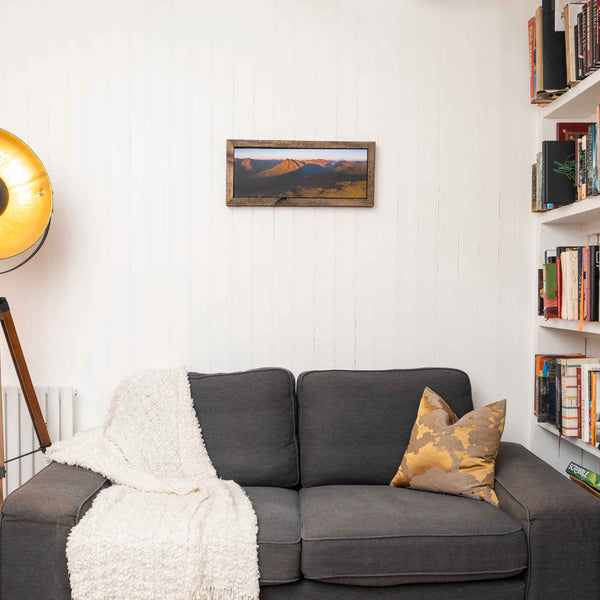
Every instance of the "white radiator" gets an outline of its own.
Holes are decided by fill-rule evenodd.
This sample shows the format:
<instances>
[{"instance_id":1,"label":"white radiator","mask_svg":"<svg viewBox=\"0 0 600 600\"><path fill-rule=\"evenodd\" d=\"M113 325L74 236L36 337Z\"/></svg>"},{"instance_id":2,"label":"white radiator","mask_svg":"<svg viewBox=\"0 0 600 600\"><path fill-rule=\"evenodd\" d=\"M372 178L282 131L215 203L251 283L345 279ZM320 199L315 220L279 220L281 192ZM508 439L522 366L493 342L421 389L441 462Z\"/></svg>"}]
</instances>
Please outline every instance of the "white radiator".
<instances>
[{"instance_id":1,"label":"white radiator","mask_svg":"<svg viewBox=\"0 0 600 600\"><path fill-rule=\"evenodd\" d=\"M40 448L27 407L20 388L15 386L2 387L2 403L4 420L5 461ZM36 387L36 394L52 441L70 439L73 435L74 421L73 417L74 403L77 393L73 388L63 387ZM41 451L11 462L6 465L6 476L3 482L4 497L25 482L44 466Z\"/></svg>"}]
</instances>

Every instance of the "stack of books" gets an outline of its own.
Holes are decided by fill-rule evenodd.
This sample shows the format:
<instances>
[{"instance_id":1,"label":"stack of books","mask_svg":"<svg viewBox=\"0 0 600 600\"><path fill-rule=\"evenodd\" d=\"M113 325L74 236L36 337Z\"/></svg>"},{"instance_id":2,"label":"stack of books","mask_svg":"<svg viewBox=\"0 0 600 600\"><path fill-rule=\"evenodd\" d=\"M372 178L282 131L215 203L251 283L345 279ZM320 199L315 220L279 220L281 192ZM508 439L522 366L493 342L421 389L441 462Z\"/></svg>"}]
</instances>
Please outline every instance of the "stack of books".
<instances>
[{"instance_id":1,"label":"stack of books","mask_svg":"<svg viewBox=\"0 0 600 600\"><path fill-rule=\"evenodd\" d=\"M534 409L538 422L554 424L562 435L577 438L596 447L600 444L600 406L598 388L600 384L600 358L587 358L582 355L535 355L535 404Z\"/></svg>"},{"instance_id":2,"label":"stack of books","mask_svg":"<svg viewBox=\"0 0 600 600\"><path fill-rule=\"evenodd\" d=\"M544 252L544 263L543 268L538 270L538 282L539 294L538 314L548 319L552 318L579 321L581 326L584 322L596 322L600 320L600 245L595 245L583 246L560 247Z\"/></svg>"},{"instance_id":3,"label":"stack of books","mask_svg":"<svg viewBox=\"0 0 600 600\"><path fill-rule=\"evenodd\" d=\"M598 121L591 123L557 123L557 140L542 141L542 151L538 153L536 162L532 167L532 203L531 207L533 212L542 212L599 194L600 190L598 171L598 153L600 129L600 105L597 109Z\"/></svg>"},{"instance_id":4,"label":"stack of books","mask_svg":"<svg viewBox=\"0 0 600 600\"><path fill-rule=\"evenodd\" d=\"M565 4L556 0L544 0L528 23L530 78L530 94L532 103L541 104L547 103L566 91L569 87L575 85L600 67L600 37L599 0L577 1Z\"/></svg>"}]
</instances>

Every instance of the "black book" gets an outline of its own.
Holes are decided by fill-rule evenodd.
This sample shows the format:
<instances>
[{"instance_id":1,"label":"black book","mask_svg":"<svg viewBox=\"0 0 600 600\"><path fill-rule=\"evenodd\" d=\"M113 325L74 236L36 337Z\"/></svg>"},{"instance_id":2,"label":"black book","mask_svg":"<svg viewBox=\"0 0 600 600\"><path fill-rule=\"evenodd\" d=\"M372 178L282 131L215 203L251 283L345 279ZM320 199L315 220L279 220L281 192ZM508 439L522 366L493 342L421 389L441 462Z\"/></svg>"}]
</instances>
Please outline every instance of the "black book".
<instances>
[{"instance_id":1,"label":"black book","mask_svg":"<svg viewBox=\"0 0 600 600\"><path fill-rule=\"evenodd\" d=\"M588 38L588 18L587 8L582 9L582 23L581 36L582 44L581 51L582 49L583 69L583 76L585 77L589 74L588 57L588 46L587 42Z\"/></svg>"},{"instance_id":2,"label":"black book","mask_svg":"<svg viewBox=\"0 0 600 600\"><path fill-rule=\"evenodd\" d=\"M590 294L590 321L599 321L599 299L600 263L600 245L591 245L589 248L589 266L590 282L589 286Z\"/></svg>"},{"instance_id":3,"label":"black book","mask_svg":"<svg viewBox=\"0 0 600 600\"><path fill-rule=\"evenodd\" d=\"M543 0L542 5L542 25L543 85L545 91L561 91L567 88L566 68L565 35L564 31L555 31L555 0Z\"/></svg>"},{"instance_id":4,"label":"black book","mask_svg":"<svg viewBox=\"0 0 600 600\"><path fill-rule=\"evenodd\" d=\"M543 203L545 208L553 208L558 205L564 205L575 201L576 197L575 172L575 141L544 141L542 145L543 179Z\"/></svg>"}]
</instances>

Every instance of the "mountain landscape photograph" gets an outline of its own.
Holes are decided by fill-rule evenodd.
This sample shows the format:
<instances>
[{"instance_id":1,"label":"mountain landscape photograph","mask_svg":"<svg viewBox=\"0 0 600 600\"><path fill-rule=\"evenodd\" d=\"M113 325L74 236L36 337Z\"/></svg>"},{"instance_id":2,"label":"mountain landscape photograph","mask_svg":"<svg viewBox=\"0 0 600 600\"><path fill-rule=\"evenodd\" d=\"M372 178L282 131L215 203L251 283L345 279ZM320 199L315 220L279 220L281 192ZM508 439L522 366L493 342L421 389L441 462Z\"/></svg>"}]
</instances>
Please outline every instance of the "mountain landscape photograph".
<instances>
[{"instance_id":1,"label":"mountain landscape photograph","mask_svg":"<svg viewBox=\"0 0 600 600\"><path fill-rule=\"evenodd\" d=\"M234 178L233 185L234 197L251 198L272 198L285 197L308 198L367 198L367 149L345 148L326 149L321 148L234 148Z\"/></svg>"}]
</instances>

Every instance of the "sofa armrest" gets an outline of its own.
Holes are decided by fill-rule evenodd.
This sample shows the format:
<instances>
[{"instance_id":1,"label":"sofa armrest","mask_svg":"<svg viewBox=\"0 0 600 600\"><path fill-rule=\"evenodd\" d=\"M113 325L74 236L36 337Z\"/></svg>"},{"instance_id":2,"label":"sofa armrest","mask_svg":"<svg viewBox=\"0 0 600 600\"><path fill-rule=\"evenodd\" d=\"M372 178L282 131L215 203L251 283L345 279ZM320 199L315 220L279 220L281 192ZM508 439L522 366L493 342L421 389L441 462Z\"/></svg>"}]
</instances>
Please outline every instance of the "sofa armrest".
<instances>
[{"instance_id":1,"label":"sofa armrest","mask_svg":"<svg viewBox=\"0 0 600 600\"><path fill-rule=\"evenodd\" d=\"M600 588L600 500L575 484L519 444L502 442L496 463L496 480L495 489L502 509L510 513L521 525L526 533L528 544L527 600L548 600L568 598L588 598Z\"/></svg>"},{"instance_id":2,"label":"sofa armrest","mask_svg":"<svg viewBox=\"0 0 600 600\"><path fill-rule=\"evenodd\" d=\"M66 541L70 531L88 509L97 493L109 484L107 479L96 473L81 468L55 463L51 463L22 486L9 495L2 506L1 529L1 554L2 576L0 597L4 600L31 600L38 597L47 600L70 600L71 596L65 552Z\"/></svg>"}]
</instances>

